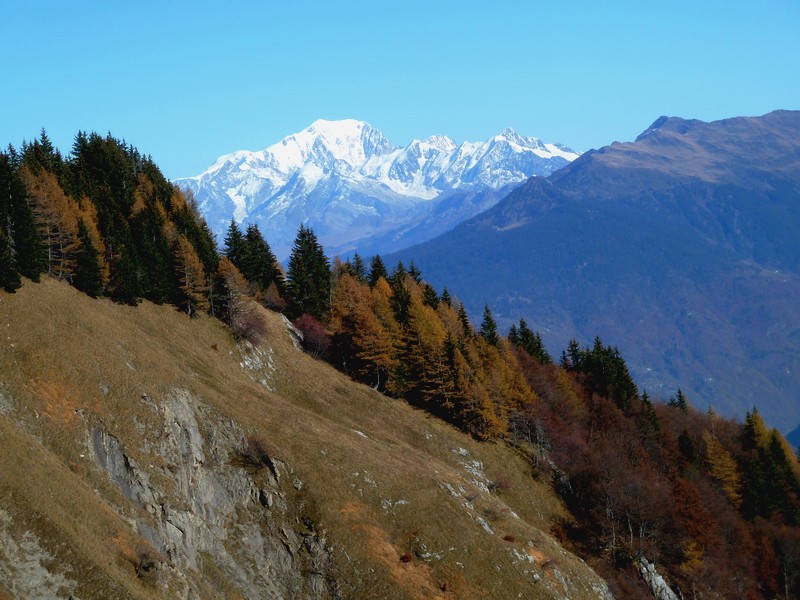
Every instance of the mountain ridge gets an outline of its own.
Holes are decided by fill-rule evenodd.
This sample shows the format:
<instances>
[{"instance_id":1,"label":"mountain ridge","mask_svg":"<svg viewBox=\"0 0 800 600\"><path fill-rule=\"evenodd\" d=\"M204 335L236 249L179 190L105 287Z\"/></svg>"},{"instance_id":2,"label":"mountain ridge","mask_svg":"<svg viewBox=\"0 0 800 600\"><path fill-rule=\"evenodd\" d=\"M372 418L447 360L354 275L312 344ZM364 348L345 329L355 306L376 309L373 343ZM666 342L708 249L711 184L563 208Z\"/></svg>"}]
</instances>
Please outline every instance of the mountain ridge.
<instances>
[{"instance_id":1,"label":"mountain ridge","mask_svg":"<svg viewBox=\"0 0 800 600\"><path fill-rule=\"evenodd\" d=\"M418 236L407 239L405 231L435 214L438 202L447 197L452 207L454 193L465 197L464 207L443 222L433 218L429 226L420 230L437 234L496 203L513 184L518 184L535 175L548 175L579 155L561 144L547 144L507 129L483 142L457 142L440 134L413 140L407 146L393 147L381 132L363 121L354 120L328 121L320 119L300 132L290 135L261 151L238 151L224 155L199 176L175 180L178 185L193 192L212 230L221 238L231 219L246 223L257 223L280 259L288 256L294 231L302 223L313 227L325 245L336 255L368 246L379 253L421 241ZM465 198L478 195L483 199L476 206ZM375 243L392 238L392 243Z\"/></svg>"},{"instance_id":2,"label":"mountain ridge","mask_svg":"<svg viewBox=\"0 0 800 600\"><path fill-rule=\"evenodd\" d=\"M799 325L795 307L800 300L800 250L797 239L800 222L800 111L777 111L761 117L736 118L708 123L673 118L659 119L634 142L618 143L588 152L550 177L529 180L492 208L434 240L386 257L386 261L412 260L435 285L447 284L476 318L487 300L505 326L521 316L541 330L549 347L560 350L572 336L585 341L597 335L620 346L629 358L636 380L651 393L669 396L680 385L696 403L741 416L756 404L768 420L787 432L800 420L795 391L800 385ZM499 297L484 280L491 280L507 290Z\"/></svg>"}]
</instances>

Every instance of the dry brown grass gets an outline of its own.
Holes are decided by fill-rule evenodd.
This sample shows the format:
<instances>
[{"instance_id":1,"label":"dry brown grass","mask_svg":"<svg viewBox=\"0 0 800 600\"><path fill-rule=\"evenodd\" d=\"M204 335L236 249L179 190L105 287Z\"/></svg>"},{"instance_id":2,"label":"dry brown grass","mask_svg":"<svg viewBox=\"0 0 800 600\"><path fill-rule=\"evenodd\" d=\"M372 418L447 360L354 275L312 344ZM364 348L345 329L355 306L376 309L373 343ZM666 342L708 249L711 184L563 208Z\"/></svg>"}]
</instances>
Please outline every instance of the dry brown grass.
<instances>
[{"instance_id":1,"label":"dry brown grass","mask_svg":"<svg viewBox=\"0 0 800 600\"><path fill-rule=\"evenodd\" d=\"M303 483L303 496L314 509L313 517L332 546L345 597L418 598L516 597L545 598L554 595L546 586L534 585L502 536L531 541L544 553L561 556L560 572L587 582L593 575L572 555L563 555L548 531L567 514L548 486L531 478L529 465L502 444L481 444L421 411L349 381L332 368L296 350L278 314L262 311L266 329L264 351L269 347L275 370L269 377L270 392L240 366L241 355L230 333L218 321L203 317L192 320L168 306L145 304L135 308L89 298L52 279L38 284L26 283L16 295L0 294L0 383L11 393L13 408L7 418L0 415L3 449L0 459L0 494L10 489L18 519L32 521L32 511L48 515L40 535L74 549L77 564L93 565L122 591L118 597L151 597L157 591L137 580L128 555L135 554L138 537L115 508L124 503L103 473L87 461L87 428L98 421L122 442L141 465L155 460L137 449L136 423L147 428L157 417L143 395L157 402L174 388L186 388L221 415L237 421L252 438L265 445L271 457L290 463ZM485 473L505 483L499 496L478 489L465 469L464 460L480 460ZM497 512L491 535L475 519L490 506ZM465 488L474 509L443 487L443 482ZM409 532L415 532L416 548L409 548ZM27 483L30 473L45 487ZM399 558L408 552L415 558L405 564ZM42 498L35 511L25 505ZM460 447L469 452L466 458L453 451Z\"/></svg>"}]
</instances>

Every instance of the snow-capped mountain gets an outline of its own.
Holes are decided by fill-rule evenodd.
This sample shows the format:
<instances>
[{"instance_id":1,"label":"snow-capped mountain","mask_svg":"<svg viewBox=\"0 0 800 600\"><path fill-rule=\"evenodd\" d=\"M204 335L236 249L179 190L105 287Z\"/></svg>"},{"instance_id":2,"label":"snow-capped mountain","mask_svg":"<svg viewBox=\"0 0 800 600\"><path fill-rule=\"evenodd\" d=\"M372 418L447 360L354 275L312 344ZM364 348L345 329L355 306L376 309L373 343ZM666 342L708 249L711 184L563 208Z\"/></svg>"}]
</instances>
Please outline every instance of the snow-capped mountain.
<instances>
[{"instance_id":1,"label":"snow-capped mountain","mask_svg":"<svg viewBox=\"0 0 800 600\"><path fill-rule=\"evenodd\" d=\"M256 223L280 259L287 257L299 224L311 226L330 254L340 254L356 249L366 252L386 252L431 238L495 204L511 187L535 175L546 176L578 157L578 153L563 146L520 135L509 129L483 142L457 144L448 137L439 135L413 141L406 147L393 147L382 133L365 122L353 120L330 121L319 120L303 130L259 152L239 151L220 157L208 170L195 177L176 180L177 185L193 192L210 226L221 240L232 218L243 224Z\"/></svg>"}]
</instances>

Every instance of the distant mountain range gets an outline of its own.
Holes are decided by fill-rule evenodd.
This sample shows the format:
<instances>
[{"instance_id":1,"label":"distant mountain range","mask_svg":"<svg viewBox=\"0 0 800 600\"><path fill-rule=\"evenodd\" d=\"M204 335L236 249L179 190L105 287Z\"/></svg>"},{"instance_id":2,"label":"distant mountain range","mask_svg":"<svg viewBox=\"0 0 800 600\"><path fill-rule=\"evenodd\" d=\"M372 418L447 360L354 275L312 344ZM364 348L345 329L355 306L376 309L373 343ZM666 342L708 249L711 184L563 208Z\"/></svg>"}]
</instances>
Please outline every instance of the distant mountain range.
<instances>
[{"instance_id":1,"label":"distant mountain range","mask_svg":"<svg viewBox=\"0 0 800 600\"><path fill-rule=\"evenodd\" d=\"M240 151L222 156L211 167L196 177L176 180L177 185L193 192L209 224L220 240L233 217L242 224L256 223L280 259L286 259L300 223L312 227L330 254L343 254L356 249L366 254L396 250L431 238L494 205L516 185L535 175L547 176L579 156L575 151L557 144L546 144L535 138L522 136L509 129L483 142L457 144L448 137L438 135L415 141L404 147L393 147L380 131L363 122L354 120L331 121L319 120L306 129L258 152Z\"/></svg>"},{"instance_id":2,"label":"distant mountain range","mask_svg":"<svg viewBox=\"0 0 800 600\"><path fill-rule=\"evenodd\" d=\"M556 357L573 336L586 345L595 336L620 347L640 385L656 396L669 397L680 385L694 405L741 416L755 405L767 421L788 433L800 420L800 112L777 111L761 117L728 119L709 123L662 116L633 142L615 144L586 153L548 178L532 178L492 208L434 240L386 257L387 264L412 258L428 280L457 294L476 318L488 302L504 326L521 317L540 332Z\"/></svg>"}]
</instances>

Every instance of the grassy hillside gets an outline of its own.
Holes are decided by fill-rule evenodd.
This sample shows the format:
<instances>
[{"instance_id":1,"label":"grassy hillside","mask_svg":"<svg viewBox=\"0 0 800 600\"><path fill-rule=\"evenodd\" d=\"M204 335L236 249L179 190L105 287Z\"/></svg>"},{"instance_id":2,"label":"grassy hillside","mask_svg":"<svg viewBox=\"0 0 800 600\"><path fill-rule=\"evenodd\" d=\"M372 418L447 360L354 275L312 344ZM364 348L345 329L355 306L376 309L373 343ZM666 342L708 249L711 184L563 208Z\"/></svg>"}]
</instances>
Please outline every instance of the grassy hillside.
<instances>
[{"instance_id":1,"label":"grassy hillside","mask_svg":"<svg viewBox=\"0 0 800 600\"><path fill-rule=\"evenodd\" d=\"M606 586L582 561L563 549L547 532L568 515L548 485L531 478L529 465L504 444L479 443L433 417L354 382L295 348L282 316L263 310L268 335L260 347L238 346L222 323L204 316L192 319L170 307L144 303L136 308L87 297L64 283L45 278L39 285L28 282L16 293L0 295L0 597L167 597L238 598L259 590L260 597L423 598L597 598ZM272 578L258 574L259 556L285 552L285 563L267 565L277 573Z\"/></svg>"}]
</instances>

